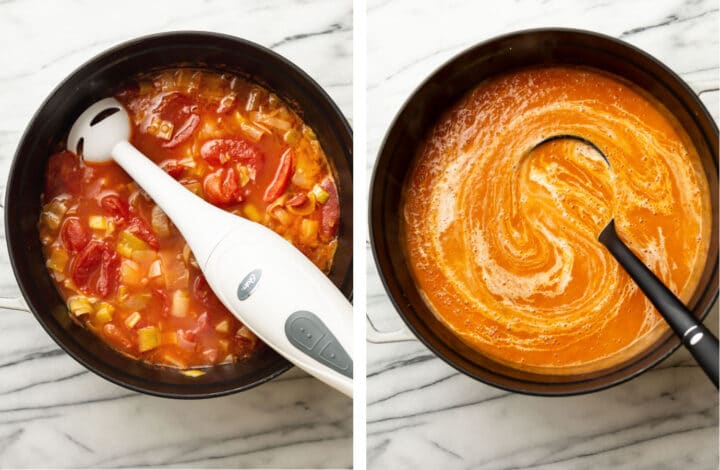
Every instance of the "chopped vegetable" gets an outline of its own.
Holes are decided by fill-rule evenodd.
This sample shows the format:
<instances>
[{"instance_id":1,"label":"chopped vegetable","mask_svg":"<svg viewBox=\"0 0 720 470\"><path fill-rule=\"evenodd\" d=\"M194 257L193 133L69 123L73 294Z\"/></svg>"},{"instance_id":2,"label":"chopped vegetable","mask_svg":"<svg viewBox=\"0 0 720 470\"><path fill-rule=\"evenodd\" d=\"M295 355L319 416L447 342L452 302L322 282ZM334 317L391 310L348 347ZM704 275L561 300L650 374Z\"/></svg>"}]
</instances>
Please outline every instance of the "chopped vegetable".
<instances>
[{"instance_id":1,"label":"chopped vegetable","mask_svg":"<svg viewBox=\"0 0 720 470\"><path fill-rule=\"evenodd\" d=\"M318 184L315 184L313 187L312 191L311 191L314 195L318 203L323 204L327 201L330 196L330 194Z\"/></svg>"},{"instance_id":2,"label":"chopped vegetable","mask_svg":"<svg viewBox=\"0 0 720 470\"><path fill-rule=\"evenodd\" d=\"M148 270L148 278L154 278L159 277L162 273L161 262L159 259L155 259L157 260L153 261Z\"/></svg>"},{"instance_id":3,"label":"chopped vegetable","mask_svg":"<svg viewBox=\"0 0 720 470\"><path fill-rule=\"evenodd\" d=\"M189 369L181 371L182 374L189 377L196 378L205 375L205 372L201 370L197 369Z\"/></svg>"},{"instance_id":4,"label":"chopped vegetable","mask_svg":"<svg viewBox=\"0 0 720 470\"><path fill-rule=\"evenodd\" d=\"M64 202L54 199L50 202L42 207L41 223L54 230L59 227L63 217L68 209Z\"/></svg>"},{"instance_id":5,"label":"chopped vegetable","mask_svg":"<svg viewBox=\"0 0 720 470\"><path fill-rule=\"evenodd\" d=\"M215 325L215 330L218 332L223 333L227 333L229 330L229 323L227 319L225 319Z\"/></svg>"},{"instance_id":6,"label":"chopped vegetable","mask_svg":"<svg viewBox=\"0 0 720 470\"><path fill-rule=\"evenodd\" d=\"M299 141L300 137L300 135L298 131L294 129L290 129L283 135L283 139L288 145L293 146Z\"/></svg>"},{"instance_id":7,"label":"chopped vegetable","mask_svg":"<svg viewBox=\"0 0 720 470\"><path fill-rule=\"evenodd\" d=\"M127 258L132 258L133 252L144 250L148 250L148 245L142 240L133 234L126 230L125 230L120 233L117 246L117 252Z\"/></svg>"},{"instance_id":8,"label":"chopped vegetable","mask_svg":"<svg viewBox=\"0 0 720 470\"><path fill-rule=\"evenodd\" d=\"M251 203L247 203L243 208L243 214L250 220L257 222L261 222L263 218L261 213L256 206Z\"/></svg>"},{"instance_id":9,"label":"chopped vegetable","mask_svg":"<svg viewBox=\"0 0 720 470\"><path fill-rule=\"evenodd\" d=\"M157 252L150 250L139 250L141 251L136 251L132 253L131 259L136 262L142 265L148 264L152 262L157 259Z\"/></svg>"},{"instance_id":10,"label":"chopped vegetable","mask_svg":"<svg viewBox=\"0 0 720 470\"><path fill-rule=\"evenodd\" d=\"M91 229L105 231L107 228L107 221L105 217L96 215L94 216L89 216L88 220L88 224Z\"/></svg>"},{"instance_id":11,"label":"chopped vegetable","mask_svg":"<svg viewBox=\"0 0 720 470\"><path fill-rule=\"evenodd\" d=\"M160 344L160 334L158 328L154 326L147 326L149 327L140 328L138 331L138 351L143 352L157 348Z\"/></svg>"},{"instance_id":12,"label":"chopped vegetable","mask_svg":"<svg viewBox=\"0 0 720 470\"><path fill-rule=\"evenodd\" d=\"M126 285L131 286L136 286L141 284L143 277L140 267L137 263L129 259L126 259L122 261L120 269L121 277L121 282Z\"/></svg>"},{"instance_id":13,"label":"chopped vegetable","mask_svg":"<svg viewBox=\"0 0 720 470\"><path fill-rule=\"evenodd\" d=\"M65 250L61 249L54 249L51 253L50 258L46 261L46 266L51 269L58 272L63 272L67 264L69 259L69 255Z\"/></svg>"},{"instance_id":14,"label":"chopped vegetable","mask_svg":"<svg viewBox=\"0 0 720 470\"><path fill-rule=\"evenodd\" d=\"M100 302L97 308L95 313L95 317L96 321L100 324L104 324L109 322L112 320L112 316L115 310L115 307L109 303L105 302Z\"/></svg>"},{"instance_id":15,"label":"chopped vegetable","mask_svg":"<svg viewBox=\"0 0 720 470\"><path fill-rule=\"evenodd\" d=\"M77 317L84 315L89 314L93 312L93 308L88 298L87 297L78 295L68 298L68 307L71 312Z\"/></svg>"},{"instance_id":16,"label":"chopped vegetable","mask_svg":"<svg viewBox=\"0 0 720 470\"><path fill-rule=\"evenodd\" d=\"M138 311L134 311L136 312L131 313L125 320L124 322L127 327L131 329L135 327L141 319L141 315Z\"/></svg>"},{"instance_id":17,"label":"chopped vegetable","mask_svg":"<svg viewBox=\"0 0 720 470\"><path fill-rule=\"evenodd\" d=\"M159 206L155 205L151 212L151 222L152 228L157 235L161 237L168 237L170 234L170 222L167 216L164 212Z\"/></svg>"},{"instance_id":18,"label":"chopped vegetable","mask_svg":"<svg viewBox=\"0 0 720 470\"><path fill-rule=\"evenodd\" d=\"M282 156L274 177L267 189L264 195L264 201L269 202L275 201L286 189L290 180L293 162L293 152L289 149L284 152Z\"/></svg>"},{"instance_id":19,"label":"chopped vegetable","mask_svg":"<svg viewBox=\"0 0 720 470\"><path fill-rule=\"evenodd\" d=\"M188 314L189 306L189 295L186 289L177 289L173 294L172 299L171 314L176 317L184 317Z\"/></svg>"},{"instance_id":20,"label":"chopped vegetable","mask_svg":"<svg viewBox=\"0 0 720 470\"><path fill-rule=\"evenodd\" d=\"M302 240L307 243L310 243L316 240L319 228L319 223L317 220L307 219L303 219L301 223L300 234Z\"/></svg>"}]
</instances>

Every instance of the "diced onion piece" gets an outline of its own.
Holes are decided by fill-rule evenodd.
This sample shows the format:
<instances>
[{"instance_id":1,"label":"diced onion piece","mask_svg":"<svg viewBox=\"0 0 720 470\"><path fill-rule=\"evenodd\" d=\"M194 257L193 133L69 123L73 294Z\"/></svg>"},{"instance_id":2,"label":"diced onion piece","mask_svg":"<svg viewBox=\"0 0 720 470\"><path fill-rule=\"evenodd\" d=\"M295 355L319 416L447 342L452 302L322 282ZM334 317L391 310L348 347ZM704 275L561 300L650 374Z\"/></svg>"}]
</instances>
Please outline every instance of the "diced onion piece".
<instances>
[{"instance_id":1,"label":"diced onion piece","mask_svg":"<svg viewBox=\"0 0 720 470\"><path fill-rule=\"evenodd\" d=\"M141 314L137 311L135 311L126 318L124 322L127 327L131 329L135 327L141 319Z\"/></svg>"},{"instance_id":2,"label":"diced onion piece","mask_svg":"<svg viewBox=\"0 0 720 470\"><path fill-rule=\"evenodd\" d=\"M136 293L132 295L126 295L123 301L123 307L127 309L138 310L144 309L152 298L152 294L149 292L145 292L141 293Z\"/></svg>"},{"instance_id":3,"label":"diced onion piece","mask_svg":"<svg viewBox=\"0 0 720 470\"><path fill-rule=\"evenodd\" d=\"M59 227L63 217L68 209L64 202L54 199L51 202L43 206L41 216L41 222L49 228L54 230Z\"/></svg>"},{"instance_id":4,"label":"diced onion piece","mask_svg":"<svg viewBox=\"0 0 720 470\"><path fill-rule=\"evenodd\" d=\"M304 189L308 189L312 188L315 180L306 173L302 167L298 167L293 173L291 178L291 182L295 185Z\"/></svg>"},{"instance_id":5,"label":"diced onion piece","mask_svg":"<svg viewBox=\"0 0 720 470\"><path fill-rule=\"evenodd\" d=\"M286 131L292 128L291 122L276 117L261 113L257 112L250 112L250 118L253 122L258 123L262 123L282 131Z\"/></svg>"},{"instance_id":6,"label":"diced onion piece","mask_svg":"<svg viewBox=\"0 0 720 470\"><path fill-rule=\"evenodd\" d=\"M189 377L196 378L205 375L205 372L201 370L197 369L189 369L181 371L182 374Z\"/></svg>"},{"instance_id":7,"label":"diced onion piece","mask_svg":"<svg viewBox=\"0 0 720 470\"><path fill-rule=\"evenodd\" d=\"M51 253L50 258L46 261L46 266L54 271L63 272L66 266L69 259L67 252L63 249L54 249Z\"/></svg>"},{"instance_id":8,"label":"diced onion piece","mask_svg":"<svg viewBox=\"0 0 720 470\"><path fill-rule=\"evenodd\" d=\"M227 319L221 321L215 325L215 330L220 333L227 333L229 330L229 323Z\"/></svg>"},{"instance_id":9,"label":"diced onion piece","mask_svg":"<svg viewBox=\"0 0 720 470\"><path fill-rule=\"evenodd\" d=\"M300 137L300 133L295 129L290 129L283 135L283 139L288 145L293 146L299 141Z\"/></svg>"},{"instance_id":10,"label":"diced onion piece","mask_svg":"<svg viewBox=\"0 0 720 470\"><path fill-rule=\"evenodd\" d=\"M142 328L138 330L138 351L143 352L154 349L160 345L160 335L157 327L153 326L147 326L149 327Z\"/></svg>"},{"instance_id":11,"label":"diced onion piece","mask_svg":"<svg viewBox=\"0 0 720 470\"><path fill-rule=\"evenodd\" d=\"M284 225L290 225L292 222L292 216L288 211L281 207L275 207L270 211L270 215Z\"/></svg>"},{"instance_id":12,"label":"diced onion piece","mask_svg":"<svg viewBox=\"0 0 720 470\"><path fill-rule=\"evenodd\" d=\"M111 235L114 233L115 229L115 224L112 218L108 220L106 220L106 233L107 235Z\"/></svg>"},{"instance_id":13,"label":"diced onion piece","mask_svg":"<svg viewBox=\"0 0 720 470\"><path fill-rule=\"evenodd\" d=\"M237 330L236 335L238 337L244 338L248 340L253 342L257 340L257 338L254 333L248 329L248 328L243 325L242 327Z\"/></svg>"},{"instance_id":14,"label":"diced onion piece","mask_svg":"<svg viewBox=\"0 0 720 470\"><path fill-rule=\"evenodd\" d=\"M68 307L71 312L77 317L84 315L89 314L93 312L93 308L88 298L84 296L79 295L75 296L68 297Z\"/></svg>"},{"instance_id":15,"label":"diced onion piece","mask_svg":"<svg viewBox=\"0 0 720 470\"><path fill-rule=\"evenodd\" d=\"M257 222L261 222L263 219L262 213L258 209L256 206L251 203L247 203L243 208L243 214L250 220Z\"/></svg>"},{"instance_id":16,"label":"diced onion piece","mask_svg":"<svg viewBox=\"0 0 720 470\"><path fill-rule=\"evenodd\" d=\"M183 317L187 316L189 309L189 297L188 292L184 289L178 289L173 293L171 309L171 315L177 317Z\"/></svg>"},{"instance_id":17,"label":"diced onion piece","mask_svg":"<svg viewBox=\"0 0 720 470\"><path fill-rule=\"evenodd\" d=\"M317 235L319 228L319 223L317 220L307 219L303 219L300 228L300 232L301 240L305 242L312 242L317 239Z\"/></svg>"},{"instance_id":18,"label":"diced onion piece","mask_svg":"<svg viewBox=\"0 0 720 470\"><path fill-rule=\"evenodd\" d=\"M129 259L126 259L122 261L120 268L121 280L123 284L130 286L135 286L140 285L143 277L141 272L140 267L137 263Z\"/></svg>"},{"instance_id":19,"label":"diced onion piece","mask_svg":"<svg viewBox=\"0 0 720 470\"><path fill-rule=\"evenodd\" d=\"M168 121L163 120L158 116L153 116L149 125L147 129L148 133L160 139L168 141L172 138L174 127L173 123Z\"/></svg>"},{"instance_id":20,"label":"diced onion piece","mask_svg":"<svg viewBox=\"0 0 720 470\"><path fill-rule=\"evenodd\" d=\"M171 364L181 369L186 369L187 365L183 360L170 353L164 353L163 356L164 362Z\"/></svg>"},{"instance_id":21,"label":"diced onion piece","mask_svg":"<svg viewBox=\"0 0 720 470\"><path fill-rule=\"evenodd\" d=\"M254 142L258 142L266 133L262 128L254 125L247 122L241 122L240 127L241 131Z\"/></svg>"},{"instance_id":22,"label":"diced onion piece","mask_svg":"<svg viewBox=\"0 0 720 470\"><path fill-rule=\"evenodd\" d=\"M127 258L131 258L134 251L146 250L150 247L142 240L126 230L125 230L119 234L117 249L118 253Z\"/></svg>"},{"instance_id":23,"label":"diced onion piece","mask_svg":"<svg viewBox=\"0 0 720 470\"><path fill-rule=\"evenodd\" d=\"M187 289L189 284L189 271L182 259L178 259L175 251L169 250L160 250L159 255L161 260L163 277L167 290Z\"/></svg>"},{"instance_id":24,"label":"diced onion piece","mask_svg":"<svg viewBox=\"0 0 720 470\"><path fill-rule=\"evenodd\" d=\"M103 324L107 323L112 320L112 316L115 310L114 306L106 302L100 302L96 310L95 314L95 318L98 323Z\"/></svg>"},{"instance_id":25,"label":"diced onion piece","mask_svg":"<svg viewBox=\"0 0 720 470\"><path fill-rule=\"evenodd\" d=\"M229 348L229 341L224 339L220 339L219 341L218 339L218 343L224 352L228 352L227 351Z\"/></svg>"},{"instance_id":26,"label":"diced onion piece","mask_svg":"<svg viewBox=\"0 0 720 470\"><path fill-rule=\"evenodd\" d=\"M185 264L189 264L191 252L191 250L188 244L186 243L183 248L182 254Z\"/></svg>"},{"instance_id":27,"label":"diced onion piece","mask_svg":"<svg viewBox=\"0 0 720 470\"><path fill-rule=\"evenodd\" d=\"M152 209L151 214L151 224L154 231L158 236L162 237L166 237L170 235L170 222L166 214L162 210L159 206L155 205Z\"/></svg>"},{"instance_id":28,"label":"diced onion piece","mask_svg":"<svg viewBox=\"0 0 720 470\"><path fill-rule=\"evenodd\" d=\"M253 88L249 93L245 108L247 112L256 110L258 108L260 99L261 99L261 95L262 91L257 88Z\"/></svg>"},{"instance_id":29,"label":"diced onion piece","mask_svg":"<svg viewBox=\"0 0 720 470\"><path fill-rule=\"evenodd\" d=\"M105 231L107 228L107 221L106 217L102 216L93 215L88 217L88 224L91 229Z\"/></svg>"},{"instance_id":30,"label":"diced onion piece","mask_svg":"<svg viewBox=\"0 0 720 470\"><path fill-rule=\"evenodd\" d=\"M320 204L324 204L329 198L329 193L323 188L318 184L315 184L311 192L313 195L314 193L315 198Z\"/></svg>"},{"instance_id":31,"label":"diced onion piece","mask_svg":"<svg viewBox=\"0 0 720 470\"><path fill-rule=\"evenodd\" d=\"M154 278L159 277L162 273L161 262L159 259L155 259L157 260L153 261L148 270L148 278Z\"/></svg>"}]
</instances>

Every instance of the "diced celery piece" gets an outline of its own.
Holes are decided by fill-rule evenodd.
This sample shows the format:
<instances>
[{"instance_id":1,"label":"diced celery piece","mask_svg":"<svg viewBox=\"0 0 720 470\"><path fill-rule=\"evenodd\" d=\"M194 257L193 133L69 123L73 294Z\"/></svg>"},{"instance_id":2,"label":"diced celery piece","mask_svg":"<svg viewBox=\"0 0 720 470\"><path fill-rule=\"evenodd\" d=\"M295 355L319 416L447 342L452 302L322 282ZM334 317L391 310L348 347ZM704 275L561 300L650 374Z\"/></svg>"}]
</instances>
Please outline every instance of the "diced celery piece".
<instances>
[{"instance_id":1,"label":"diced celery piece","mask_svg":"<svg viewBox=\"0 0 720 470\"><path fill-rule=\"evenodd\" d=\"M127 309L138 310L144 309L152 298L152 293L148 292L144 292L140 293L135 293L131 295L126 295L123 301L123 307Z\"/></svg>"},{"instance_id":2,"label":"diced celery piece","mask_svg":"<svg viewBox=\"0 0 720 470\"><path fill-rule=\"evenodd\" d=\"M107 219L102 216L92 215L94 216L89 216L88 220L88 224L91 229L100 230L107 230Z\"/></svg>"},{"instance_id":3,"label":"diced celery piece","mask_svg":"<svg viewBox=\"0 0 720 470\"><path fill-rule=\"evenodd\" d=\"M311 192L315 197L316 201L320 203L320 204L324 204L328 199L330 195L329 194L328 192L323 189L320 185L316 184L315 184Z\"/></svg>"},{"instance_id":4,"label":"diced celery piece","mask_svg":"<svg viewBox=\"0 0 720 470\"><path fill-rule=\"evenodd\" d=\"M68 307L71 312L76 316L80 316L92 313L93 312L93 308L88 298L83 296L77 295L79 296L72 296L68 298Z\"/></svg>"},{"instance_id":5,"label":"diced celery piece","mask_svg":"<svg viewBox=\"0 0 720 470\"><path fill-rule=\"evenodd\" d=\"M130 259L135 251L147 250L149 249L148 245L142 240L126 230L125 230L120 233L117 246L117 251L123 256Z\"/></svg>"},{"instance_id":6,"label":"diced celery piece","mask_svg":"<svg viewBox=\"0 0 720 470\"><path fill-rule=\"evenodd\" d=\"M171 314L176 317L183 317L187 316L189 309L189 297L188 292L184 289L178 289L173 293L171 309Z\"/></svg>"},{"instance_id":7,"label":"diced celery piece","mask_svg":"<svg viewBox=\"0 0 720 470\"><path fill-rule=\"evenodd\" d=\"M140 328L138 331L138 348L140 352L144 352L155 348L160 345L160 334L158 328L154 326L147 326L149 327Z\"/></svg>"},{"instance_id":8,"label":"diced celery piece","mask_svg":"<svg viewBox=\"0 0 720 470\"><path fill-rule=\"evenodd\" d=\"M130 329L134 328L141 319L141 314L136 311L131 314L125 319L125 325Z\"/></svg>"}]
</instances>

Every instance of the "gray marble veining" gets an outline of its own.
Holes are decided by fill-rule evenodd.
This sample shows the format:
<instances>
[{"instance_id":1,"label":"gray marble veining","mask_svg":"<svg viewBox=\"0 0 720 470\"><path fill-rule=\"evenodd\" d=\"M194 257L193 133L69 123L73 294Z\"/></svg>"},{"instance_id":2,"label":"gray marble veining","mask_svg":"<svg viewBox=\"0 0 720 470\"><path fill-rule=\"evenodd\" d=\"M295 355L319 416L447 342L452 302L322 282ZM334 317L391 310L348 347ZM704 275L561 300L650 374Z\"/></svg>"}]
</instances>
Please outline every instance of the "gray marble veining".
<instances>
[{"instance_id":1,"label":"gray marble veining","mask_svg":"<svg viewBox=\"0 0 720 470\"><path fill-rule=\"evenodd\" d=\"M59 349L29 313L0 309L0 467L139 467L144 465L183 467L350 467L352 462L352 402L296 369L257 389L227 397L197 401L166 400L129 392L90 373ZM205 30L233 34L268 46L297 64L320 83L349 118L352 114L352 1L289 1L137 1L111 2L8 0L0 2L0 189L3 193L9 166L21 133L42 100L67 74L94 55L121 41L147 34L173 30ZM3 230L0 251L0 296L19 295L8 261Z\"/></svg>"},{"instance_id":2,"label":"gray marble veining","mask_svg":"<svg viewBox=\"0 0 720 470\"><path fill-rule=\"evenodd\" d=\"M718 395L686 352L681 349L657 367L621 386L586 396L555 399L530 397L509 393L480 384L450 368L417 341L382 345L368 344L368 371L367 448L368 469L422 469L639 469L718 468ZM432 2L368 0L368 172L372 169L380 143L395 113L416 86L438 66L470 45L505 32L535 27L558 26L593 30L627 40L662 60L692 85L717 121L719 116L718 63L718 0L638 0L461 1ZM368 311L379 329L396 329L402 324L385 294L372 261L368 262ZM706 322L717 333L717 306Z\"/></svg>"}]
</instances>

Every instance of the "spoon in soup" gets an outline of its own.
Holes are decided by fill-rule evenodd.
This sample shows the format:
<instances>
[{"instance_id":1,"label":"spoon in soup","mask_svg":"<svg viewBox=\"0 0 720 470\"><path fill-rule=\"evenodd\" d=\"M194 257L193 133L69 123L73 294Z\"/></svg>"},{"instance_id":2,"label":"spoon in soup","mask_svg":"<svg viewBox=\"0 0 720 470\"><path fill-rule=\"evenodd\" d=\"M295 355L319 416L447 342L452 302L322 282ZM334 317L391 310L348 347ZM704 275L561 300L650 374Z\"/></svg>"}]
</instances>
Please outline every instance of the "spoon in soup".
<instances>
[{"instance_id":1,"label":"spoon in soup","mask_svg":"<svg viewBox=\"0 0 720 470\"><path fill-rule=\"evenodd\" d=\"M211 288L227 309L268 345L297 366L348 396L352 396L353 361L352 306L325 274L284 238L262 225L234 215L218 208L186 189L129 143L131 132L130 118L122 104L113 98L106 98L92 105L80 115L71 128L66 147L89 163L116 162L146 191L173 222L186 240Z\"/></svg>"},{"instance_id":2,"label":"spoon in soup","mask_svg":"<svg viewBox=\"0 0 720 470\"><path fill-rule=\"evenodd\" d=\"M718 340L689 310L673 293L629 248L618 235L613 217L599 234L598 239L608 250L643 292L659 312L692 355L717 389L718 385L719 352ZM580 136L567 134L561 134L545 138L533 147L528 154L550 142L561 140L575 140L587 145L599 154L610 169L610 162L605 153L594 143Z\"/></svg>"}]
</instances>

